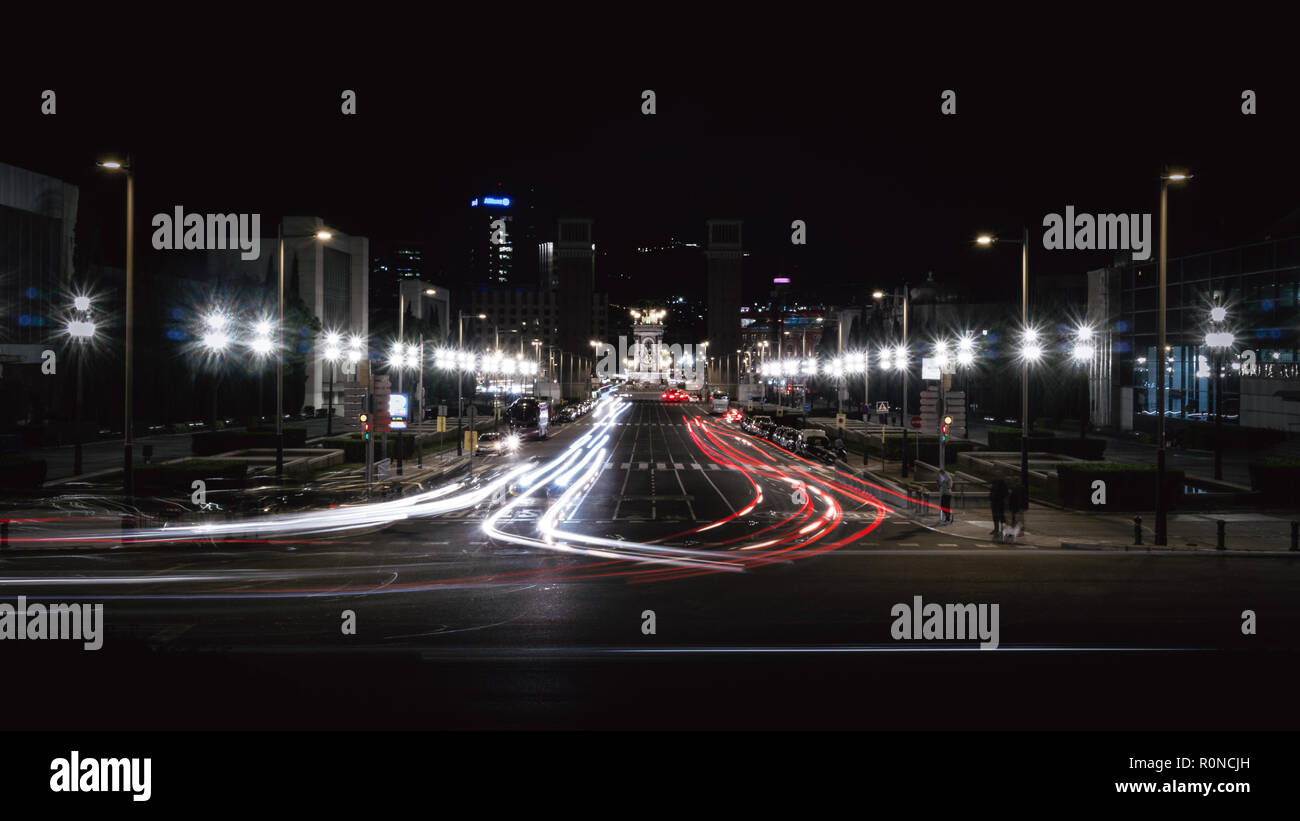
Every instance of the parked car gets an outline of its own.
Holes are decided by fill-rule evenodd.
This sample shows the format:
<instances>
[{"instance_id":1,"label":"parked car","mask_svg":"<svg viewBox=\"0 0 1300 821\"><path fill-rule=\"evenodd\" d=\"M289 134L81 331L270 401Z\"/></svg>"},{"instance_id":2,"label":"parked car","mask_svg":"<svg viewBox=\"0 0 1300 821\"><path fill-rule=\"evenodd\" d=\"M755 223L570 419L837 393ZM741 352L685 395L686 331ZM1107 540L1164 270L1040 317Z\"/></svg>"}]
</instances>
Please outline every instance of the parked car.
<instances>
[{"instance_id":1,"label":"parked car","mask_svg":"<svg viewBox=\"0 0 1300 821\"><path fill-rule=\"evenodd\" d=\"M774 421L770 418L764 417L762 421L758 424L758 435L766 439L771 440L777 427Z\"/></svg>"},{"instance_id":2,"label":"parked car","mask_svg":"<svg viewBox=\"0 0 1300 821\"><path fill-rule=\"evenodd\" d=\"M795 430L789 427L783 426L776 428L772 434L771 441L779 446L788 450L793 446L793 441L796 434Z\"/></svg>"},{"instance_id":3,"label":"parked car","mask_svg":"<svg viewBox=\"0 0 1300 821\"><path fill-rule=\"evenodd\" d=\"M817 451L830 451L831 443L825 432L819 429L810 428L799 431L796 435L793 449L800 455L811 458L819 458Z\"/></svg>"}]
</instances>

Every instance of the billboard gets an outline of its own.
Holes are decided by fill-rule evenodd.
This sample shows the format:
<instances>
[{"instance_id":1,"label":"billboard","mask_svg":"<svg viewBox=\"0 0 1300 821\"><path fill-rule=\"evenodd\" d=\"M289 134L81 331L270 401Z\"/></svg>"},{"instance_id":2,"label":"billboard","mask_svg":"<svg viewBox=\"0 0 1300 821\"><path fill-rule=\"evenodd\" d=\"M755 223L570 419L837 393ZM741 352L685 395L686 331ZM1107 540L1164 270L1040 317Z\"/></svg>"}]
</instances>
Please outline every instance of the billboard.
<instances>
[{"instance_id":1,"label":"billboard","mask_svg":"<svg viewBox=\"0 0 1300 821\"><path fill-rule=\"evenodd\" d=\"M401 393L391 393L389 396L389 415L391 420L390 427L393 430L401 430L407 428L408 415L408 395Z\"/></svg>"}]
</instances>

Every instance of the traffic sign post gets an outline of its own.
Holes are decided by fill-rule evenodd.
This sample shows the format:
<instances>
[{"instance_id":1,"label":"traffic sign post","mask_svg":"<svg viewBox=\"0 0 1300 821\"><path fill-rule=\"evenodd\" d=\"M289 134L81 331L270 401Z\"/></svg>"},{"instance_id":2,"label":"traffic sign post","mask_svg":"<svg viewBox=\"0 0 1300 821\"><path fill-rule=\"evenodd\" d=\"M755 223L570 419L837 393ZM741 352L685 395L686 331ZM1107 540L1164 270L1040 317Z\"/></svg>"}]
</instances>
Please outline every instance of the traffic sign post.
<instances>
[{"instance_id":1,"label":"traffic sign post","mask_svg":"<svg viewBox=\"0 0 1300 821\"><path fill-rule=\"evenodd\" d=\"M921 429L923 421L922 417L918 416L913 416L911 419L911 427L915 429Z\"/></svg>"}]
</instances>

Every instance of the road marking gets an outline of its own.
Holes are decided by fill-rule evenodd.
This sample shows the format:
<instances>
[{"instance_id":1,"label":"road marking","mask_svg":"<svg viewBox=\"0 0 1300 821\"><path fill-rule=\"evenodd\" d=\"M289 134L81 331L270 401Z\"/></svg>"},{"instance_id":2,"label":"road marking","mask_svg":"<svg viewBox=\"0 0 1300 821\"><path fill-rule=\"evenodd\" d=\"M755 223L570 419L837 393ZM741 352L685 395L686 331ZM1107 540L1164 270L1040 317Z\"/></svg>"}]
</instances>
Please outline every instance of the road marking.
<instances>
[{"instance_id":1,"label":"road marking","mask_svg":"<svg viewBox=\"0 0 1300 821\"><path fill-rule=\"evenodd\" d=\"M648 470L648 462L638 462L638 470Z\"/></svg>"},{"instance_id":2,"label":"road marking","mask_svg":"<svg viewBox=\"0 0 1300 821\"><path fill-rule=\"evenodd\" d=\"M667 469L665 462L656 462L656 469L662 471Z\"/></svg>"},{"instance_id":3,"label":"road marking","mask_svg":"<svg viewBox=\"0 0 1300 821\"><path fill-rule=\"evenodd\" d=\"M960 546L956 543L938 543L937 546L940 547L957 547Z\"/></svg>"}]
</instances>

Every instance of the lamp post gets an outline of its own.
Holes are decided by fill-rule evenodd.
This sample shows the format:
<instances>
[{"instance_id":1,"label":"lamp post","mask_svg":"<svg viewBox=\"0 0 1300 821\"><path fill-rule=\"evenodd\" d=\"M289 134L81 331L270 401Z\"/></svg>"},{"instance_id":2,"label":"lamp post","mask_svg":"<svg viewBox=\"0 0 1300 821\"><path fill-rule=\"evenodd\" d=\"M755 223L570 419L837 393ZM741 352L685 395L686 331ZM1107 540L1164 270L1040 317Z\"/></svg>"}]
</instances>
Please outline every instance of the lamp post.
<instances>
[{"instance_id":1,"label":"lamp post","mask_svg":"<svg viewBox=\"0 0 1300 821\"><path fill-rule=\"evenodd\" d=\"M1080 440L1086 439L1087 428L1090 412L1090 404L1089 400L1090 392L1089 386L1091 370L1095 355L1094 334L1091 326L1083 325L1076 329L1071 358L1080 365L1083 373L1083 384L1080 426Z\"/></svg>"},{"instance_id":2,"label":"lamp post","mask_svg":"<svg viewBox=\"0 0 1300 821\"><path fill-rule=\"evenodd\" d=\"M1214 478L1222 481L1222 403L1221 399L1223 362L1224 352L1235 344L1235 335L1225 329L1223 324L1226 319L1226 308L1216 306L1211 309L1212 330L1205 335L1205 343L1214 353L1213 375L1214 379L1215 450L1214 455Z\"/></svg>"},{"instance_id":3,"label":"lamp post","mask_svg":"<svg viewBox=\"0 0 1300 821\"><path fill-rule=\"evenodd\" d=\"M1167 512L1165 418L1166 387L1167 307L1167 195L1169 183L1189 180L1192 175L1180 172L1161 175L1159 244L1158 323L1158 356L1160 363L1157 387L1158 418L1157 422L1158 432L1155 545L1167 545Z\"/></svg>"},{"instance_id":4,"label":"lamp post","mask_svg":"<svg viewBox=\"0 0 1300 821\"><path fill-rule=\"evenodd\" d=\"M132 158L128 155L127 162L107 161L97 163L100 167L110 170L120 170L126 172L126 226L125 249L125 307L124 384L124 436L123 469L124 492L129 501L133 496L135 488L133 466L133 409L134 295L134 170Z\"/></svg>"},{"instance_id":5,"label":"lamp post","mask_svg":"<svg viewBox=\"0 0 1300 821\"><path fill-rule=\"evenodd\" d=\"M332 433L333 403L335 368L336 364L341 357L341 351L340 347L341 341L340 335L336 332L327 332L325 339L324 359L329 363L329 386L327 400L327 428L326 435L331 437Z\"/></svg>"},{"instance_id":6,"label":"lamp post","mask_svg":"<svg viewBox=\"0 0 1300 821\"><path fill-rule=\"evenodd\" d=\"M989 247L1000 241L1021 245L1022 278L1021 325L1026 334L1030 331L1028 317L1028 258L1029 238L1028 227L1023 227L1021 240L1002 240L991 235L980 235L976 240L977 245ZM1028 486L1028 452L1029 416L1028 383L1030 358L1022 354L1021 382L1022 390L1021 483L1027 492ZM1033 344L1027 338L1026 343ZM1027 347L1024 353L1029 352Z\"/></svg>"},{"instance_id":7,"label":"lamp post","mask_svg":"<svg viewBox=\"0 0 1300 821\"><path fill-rule=\"evenodd\" d=\"M464 311L458 311L458 337L457 370L458 392L457 452L458 456L463 454L463 373L465 369L466 355L464 350L463 335L463 321L466 315ZM482 320L487 319L486 314L481 313L469 315Z\"/></svg>"},{"instance_id":8,"label":"lamp post","mask_svg":"<svg viewBox=\"0 0 1300 821\"><path fill-rule=\"evenodd\" d=\"M76 346L76 385L74 423L74 475L80 475L83 467L83 449L81 428L83 395L83 361L85 357L85 345L93 339L96 328L91 313L91 299L86 296L75 296L74 301L74 317L67 322L66 333L73 339Z\"/></svg>"},{"instance_id":9,"label":"lamp post","mask_svg":"<svg viewBox=\"0 0 1300 821\"><path fill-rule=\"evenodd\" d=\"M212 413L212 429L216 431L220 372L219 361L231 343L231 339L227 329L229 322L228 317L219 310L213 310L204 319L205 330L201 338L200 342L205 351L216 360L213 364Z\"/></svg>"},{"instance_id":10,"label":"lamp post","mask_svg":"<svg viewBox=\"0 0 1300 821\"><path fill-rule=\"evenodd\" d=\"M271 323L264 319L255 323L249 347L258 359L258 397L257 401L258 419L259 427L263 417L263 396L264 368L265 358L274 350L274 344L271 338Z\"/></svg>"},{"instance_id":11,"label":"lamp post","mask_svg":"<svg viewBox=\"0 0 1300 821\"><path fill-rule=\"evenodd\" d=\"M287 348L284 337L285 325L284 313L285 307L285 282L284 247L286 239L297 239L314 238L321 241L329 241L332 237L332 232L321 228L310 234L286 236L283 232L283 217L277 226L278 268L277 306L278 318L276 331L278 352L276 359L277 385L276 420L276 479L283 477L284 458L283 409L283 395L284 379L283 368L285 355Z\"/></svg>"}]
</instances>

